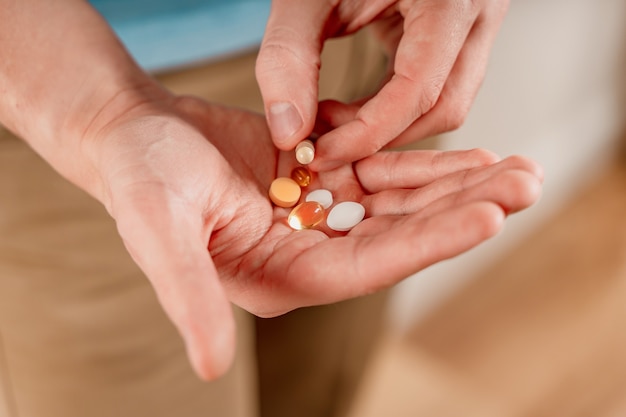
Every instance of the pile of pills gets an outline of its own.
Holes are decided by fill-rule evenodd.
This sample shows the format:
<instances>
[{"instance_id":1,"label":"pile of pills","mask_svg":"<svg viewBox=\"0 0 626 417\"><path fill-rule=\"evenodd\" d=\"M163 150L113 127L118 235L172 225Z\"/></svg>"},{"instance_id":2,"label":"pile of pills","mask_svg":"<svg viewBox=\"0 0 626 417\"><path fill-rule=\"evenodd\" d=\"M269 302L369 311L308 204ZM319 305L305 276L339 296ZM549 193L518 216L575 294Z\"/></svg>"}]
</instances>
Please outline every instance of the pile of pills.
<instances>
[{"instance_id":1,"label":"pile of pills","mask_svg":"<svg viewBox=\"0 0 626 417\"><path fill-rule=\"evenodd\" d=\"M292 170L290 178L286 177L278 177L270 184L269 197L276 206L287 208L294 207L287 218L288 225L296 230L310 229L322 223L326 217L326 226L335 231L348 231L362 221L365 215L365 209L360 203L349 201L337 203L326 215L326 210L333 206L333 195L329 190L319 189L309 192L302 203L298 204L300 200L303 188L309 186L313 178L311 173L305 166L298 166ZM300 164L306 165L312 162L314 158L315 150L313 143L308 139L301 142L296 148L296 158Z\"/></svg>"}]
</instances>

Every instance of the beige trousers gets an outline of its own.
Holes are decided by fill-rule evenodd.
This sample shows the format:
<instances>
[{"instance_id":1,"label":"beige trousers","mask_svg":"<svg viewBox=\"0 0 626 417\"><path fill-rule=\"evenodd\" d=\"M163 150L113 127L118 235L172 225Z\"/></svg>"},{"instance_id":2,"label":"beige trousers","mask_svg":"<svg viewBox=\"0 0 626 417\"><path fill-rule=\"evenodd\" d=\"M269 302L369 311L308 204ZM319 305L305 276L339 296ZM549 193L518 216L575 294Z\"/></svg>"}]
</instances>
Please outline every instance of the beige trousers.
<instances>
[{"instance_id":1,"label":"beige trousers","mask_svg":"<svg viewBox=\"0 0 626 417\"><path fill-rule=\"evenodd\" d=\"M233 369L221 380L207 384L197 379L191 370L179 336L162 311L149 284L124 250L112 220L98 203L60 177L26 145L0 128L0 417L166 417L218 416L223 417L341 416L346 413L381 322L384 294L329 306L301 309L276 319L259 320L236 308L239 346ZM159 77L162 82L176 92L196 94L211 100L261 111L261 102L254 78L254 53L225 61ZM382 66L381 56L369 42L357 37L331 44L325 52L321 89L323 96L348 99L373 86Z\"/></svg>"}]
</instances>

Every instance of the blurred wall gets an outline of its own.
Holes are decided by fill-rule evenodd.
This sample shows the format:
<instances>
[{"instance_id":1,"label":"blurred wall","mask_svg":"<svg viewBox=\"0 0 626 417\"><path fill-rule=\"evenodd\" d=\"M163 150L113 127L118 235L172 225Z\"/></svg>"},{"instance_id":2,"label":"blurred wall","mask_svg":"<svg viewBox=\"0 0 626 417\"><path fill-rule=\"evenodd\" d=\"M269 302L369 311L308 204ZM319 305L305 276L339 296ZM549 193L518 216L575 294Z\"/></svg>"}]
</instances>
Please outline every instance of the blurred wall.
<instances>
[{"instance_id":1,"label":"blurred wall","mask_svg":"<svg viewBox=\"0 0 626 417\"><path fill-rule=\"evenodd\" d=\"M443 146L448 149L481 147L493 150L502 156L521 154L533 158L545 168L545 182L541 201L532 208L509 219L503 233L478 248L454 259L436 265L411 277L394 290L390 320L400 332L421 319L490 264L501 257L523 239L547 221L583 186L589 183L611 159L624 133L626 111L624 104L626 76L626 2L622 0L525 0L511 2L510 9L494 47L486 79L468 119L462 128L444 137Z\"/></svg>"}]
</instances>

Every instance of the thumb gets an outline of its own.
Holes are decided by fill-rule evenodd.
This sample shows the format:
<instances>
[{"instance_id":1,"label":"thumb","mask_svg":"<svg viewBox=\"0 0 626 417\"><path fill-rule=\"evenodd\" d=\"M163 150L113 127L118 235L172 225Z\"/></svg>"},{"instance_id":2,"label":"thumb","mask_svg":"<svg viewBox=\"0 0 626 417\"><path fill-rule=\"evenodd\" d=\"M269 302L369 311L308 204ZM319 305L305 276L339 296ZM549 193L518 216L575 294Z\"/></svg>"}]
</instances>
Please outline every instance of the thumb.
<instances>
[{"instance_id":1,"label":"thumb","mask_svg":"<svg viewBox=\"0 0 626 417\"><path fill-rule=\"evenodd\" d=\"M120 213L117 219L117 227L130 254L149 279L165 312L177 328L184 340L191 363L198 376L206 380L216 379L227 371L233 360L235 348L235 327L231 306L219 281L217 272L202 236L202 218L199 211L195 222L189 213L198 212L187 206L178 207L171 201L153 201L144 197L135 201L125 202L115 208L115 213Z\"/></svg>"},{"instance_id":2,"label":"thumb","mask_svg":"<svg viewBox=\"0 0 626 417\"><path fill-rule=\"evenodd\" d=\"M263 99L269 127L276 146L283 150L290 150L312 131L316 115L318 95L318 81L324 29L333 9L330 1L325 0L298 2L291 0L274 0L265 33L256 62L256 75Z\"/></svg>"}]
</instances>

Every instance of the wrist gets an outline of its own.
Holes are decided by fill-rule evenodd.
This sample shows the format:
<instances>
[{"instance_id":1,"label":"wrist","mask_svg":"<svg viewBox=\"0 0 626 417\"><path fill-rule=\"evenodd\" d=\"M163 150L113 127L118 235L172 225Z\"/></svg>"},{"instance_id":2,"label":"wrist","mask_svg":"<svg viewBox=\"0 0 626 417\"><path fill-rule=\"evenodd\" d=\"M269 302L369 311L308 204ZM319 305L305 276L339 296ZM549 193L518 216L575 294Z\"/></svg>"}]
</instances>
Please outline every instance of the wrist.
<instances>
[{"instance_id":1,"label":"wrist","mask_svg":"<svg viewBox=\"0 0 626 417\"><path fill-rule=\"evenodd\" d=\"M64 150L60 156L66 160L60 161L59 166L68 168L68 172L62 172L68 179L100 201L105 202L106 188L105 180L107 164L102 162L102 155L106 146L108 155L116 149L117 144L113 137L116 128L122 125L125 121L148 114L158 113L163 104L172 99L172 95L153 80L146 76L146 78L118 84L115 88L108 88L95 100L85 96L83 100L86 111L80 111L80 101L77 101L77 107L74 111L70 111L60 127L59 143Z\"/></svg>"},{"instance_id":2,"label":"wrist","mask_svg":"<svg viewBox=\"0 0 626 417\"><path fill-rule=\"evenodd\" d=\"M167 97L168 93L137 66L106 23L87 2L81 0L57 2L38 0L22 0L9 3L1 10L4 17L0 26L0 49L8 59L0 59L0 122L24 140L63 176L93 194L90 184L93 180L93 165L85 151L92 131L97 131L125 112L143 103ZM33 31L24 31L29 26Z\"/></svg>"}]
</instances>

